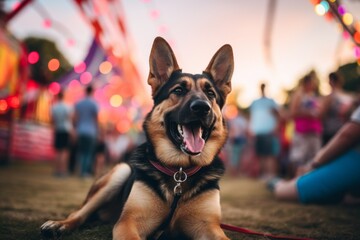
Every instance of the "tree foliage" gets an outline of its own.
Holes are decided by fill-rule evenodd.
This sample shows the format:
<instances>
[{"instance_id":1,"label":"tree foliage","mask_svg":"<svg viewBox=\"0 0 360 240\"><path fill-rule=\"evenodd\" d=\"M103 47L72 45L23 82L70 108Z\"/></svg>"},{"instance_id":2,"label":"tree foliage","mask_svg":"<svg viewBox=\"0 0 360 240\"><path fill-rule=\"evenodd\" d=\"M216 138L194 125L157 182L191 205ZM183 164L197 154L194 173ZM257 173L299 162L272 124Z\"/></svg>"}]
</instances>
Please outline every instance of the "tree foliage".
<instances>
[{"instance_id":1,"label":"tree foliage","mask_svg":"<svg viewBox=\"0 0 360 240\"><path fill-rule=\"evenodd\" d=\"M63 55L58 49L54 42L47 39L34 37L29 37L25 39L24 38L23 42L26 48L29 53L33 51L38 52L40 57L39 61L34 64L30 64L30 78L42 85L47 85L55 80L62 75L70 70L71 66L67 59ZM48 62L54 58L58 59L60 63L60 68L53 72L48 69Z\"/></svg>"}]
</instances>

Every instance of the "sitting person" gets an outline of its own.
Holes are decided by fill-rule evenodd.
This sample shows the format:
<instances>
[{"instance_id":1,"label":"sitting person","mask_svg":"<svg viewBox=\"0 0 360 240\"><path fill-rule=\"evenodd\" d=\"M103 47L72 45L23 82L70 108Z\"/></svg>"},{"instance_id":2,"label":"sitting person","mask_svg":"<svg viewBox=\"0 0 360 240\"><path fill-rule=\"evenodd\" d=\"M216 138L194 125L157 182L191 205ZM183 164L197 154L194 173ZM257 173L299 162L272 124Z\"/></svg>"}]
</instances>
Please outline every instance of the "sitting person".
<instances>
[{"instance_id":1,"label":"sitting person","mask_svg":"<svg viewBox=\"0 0 360 240\"><path fill-rule=\"evenodd\" d=\"M311 162L307 166L305 171L309 172L289 181L283 180L278 180L274 179L268 183L268 187L274 191L276 198L283 200L289 200L298 201L305 204L320 204L346 202L347 203L360 203L360 105L352 114L350 121L345 124L337 133L332 140L319 151Z\"/></svg>"}]
</instances>

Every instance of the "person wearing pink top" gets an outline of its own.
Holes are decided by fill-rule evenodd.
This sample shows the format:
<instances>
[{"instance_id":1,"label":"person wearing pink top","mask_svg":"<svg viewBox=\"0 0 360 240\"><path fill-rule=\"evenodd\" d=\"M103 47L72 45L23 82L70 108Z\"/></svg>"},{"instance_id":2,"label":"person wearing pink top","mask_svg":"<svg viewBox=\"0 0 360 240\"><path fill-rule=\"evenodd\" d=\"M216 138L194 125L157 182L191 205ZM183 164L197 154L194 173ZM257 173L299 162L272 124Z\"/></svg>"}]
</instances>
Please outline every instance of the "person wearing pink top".
<instances>
[{"instance_id":1,"label":"person wearing pink top","mask_svg":"<svg viewBox=\"0 0 360 240\"><path fill-rule=\"evenodd\" d=\"M298 167L305 165L308 161L314 157L317 152L321 147L322 123L319 115L320 107L320 99L316 92L316 85L315 81L311 75L307 75L302 81L299 89L295 93L290 105L290 112L295 124L295 129L293 138L290 149L290 157L292 176L296 173Z\"/></svg>"}]
</instances>

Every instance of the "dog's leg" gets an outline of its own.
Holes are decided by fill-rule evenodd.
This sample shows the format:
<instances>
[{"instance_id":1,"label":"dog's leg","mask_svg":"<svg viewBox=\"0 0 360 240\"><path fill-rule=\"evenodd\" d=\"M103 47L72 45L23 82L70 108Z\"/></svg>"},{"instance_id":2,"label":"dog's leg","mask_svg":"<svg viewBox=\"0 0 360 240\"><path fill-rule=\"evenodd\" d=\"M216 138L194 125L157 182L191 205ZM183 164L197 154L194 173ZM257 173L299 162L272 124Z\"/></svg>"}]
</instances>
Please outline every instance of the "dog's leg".
<instances>
[{"instance_id":1,"label":"dog's leg","mask_svg":"<svg viewBox=\"0 0 360 240\"><path fill-rule=\"evenodd\" d=\"M198 196L187 203L180 203L173 219L171 226L171 231L176 234L185 235L191 239L208 240L228 240L224 232L220 226L221 212L219 190L212 190L204 193Z\"/></svg>"},{"instance_id":2,"label":"dog's leg","mask_svg":"<svg viewBox=\"0 0 360 240\"><path fill-rule=\"evenodd\" d=\"M62 233L70 231L80 226L94 213L105 203L109 202L113 198L118 195L131 173L131 169L129 165L124 163L122 163L115 166L109 173L105 175L94 183L89 192L81 208L78 210L72 213L64 220L58 221L54 221L50 220L44 223L41 227L41 232L44 237L48 237L53 238L59 237Z\"/></svg>"},{"instance_id":3,"label":"dog's leg","mask_svg":"<svg viewBox=\"0 0 360 240\"><path fill-rule=\"evenodd\" d=\"M139 181L136 181L122 212L122 214L118 221L113 228L113 240L127 240L144 239L153 233L167 215L169 211L169 205L164 201L160 199L156 193L145 184Z\"/></svg>"}]
</instances>

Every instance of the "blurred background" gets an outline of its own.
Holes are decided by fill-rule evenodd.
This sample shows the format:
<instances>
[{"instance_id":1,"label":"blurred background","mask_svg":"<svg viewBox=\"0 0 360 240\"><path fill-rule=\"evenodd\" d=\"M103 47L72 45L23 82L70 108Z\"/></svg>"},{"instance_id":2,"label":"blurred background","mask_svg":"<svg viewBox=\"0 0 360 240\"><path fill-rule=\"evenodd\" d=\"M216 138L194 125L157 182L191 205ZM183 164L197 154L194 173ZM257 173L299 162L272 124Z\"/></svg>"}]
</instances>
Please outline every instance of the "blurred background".
<instances>
[{"instance_id":1,"label":"blurred background","mask_svg":"<svg viewBox=\"0 0 360 240\"><path fill-rule=\"evenodd\" d=\"M268 0L248 1L228 0L224 1L214 0L201 1L145 0L1 0L0 5L1 12L0 33L0 157L2 165L15 160L30 161L52 161L56 156L52 145L51 108L55 96L64 88L64 101L71 106L83 97L84 87L90 84L95 87L94 98L99 105L99 121L105 132L108 149L120 149L107 154L117 162L130 146L136 145L141 139L142 120L152 105L150 88L146 83L148 71L148 59L152 43L156 36L163 36L171 45L184 72L199 73L204 70L214 53L225 43L232 44L235 58L235 69L233 77L233 91L228 99L229 106L223 112L230 121L241 111L247 113L250 103L260 96L259 84L267 83L267 94L286 109L291 95L305 76L311 74L317 81L319 95L324 96L330 93L328 78L329 72L340 72L344 78L343 89L357 101L360 88L360 20L360 1L354 0ZM291 125L283 131L287 141L291 141Z\"/></svg>"}]
</instances>

